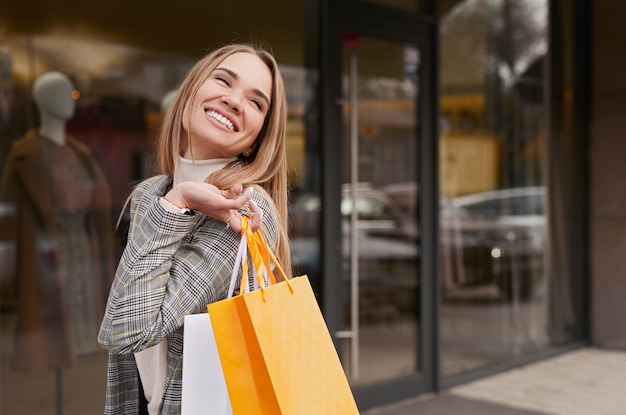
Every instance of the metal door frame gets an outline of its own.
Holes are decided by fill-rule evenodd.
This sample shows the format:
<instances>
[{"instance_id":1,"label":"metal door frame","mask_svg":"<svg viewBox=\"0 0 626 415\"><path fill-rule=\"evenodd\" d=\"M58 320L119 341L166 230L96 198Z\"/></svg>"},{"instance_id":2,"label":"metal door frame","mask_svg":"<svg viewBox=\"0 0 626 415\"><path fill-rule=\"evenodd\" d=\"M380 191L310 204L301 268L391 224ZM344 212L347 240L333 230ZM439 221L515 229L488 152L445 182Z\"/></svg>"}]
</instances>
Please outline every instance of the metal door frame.
<instances>
[{"instance_id":1,"label":"metal door frame","mask_svg":"<svg viewBox=\"0 0 626 415\"><path fill-rule=\"evenodd\" d=\"M319 70L320 124L322 164L322 215L321 219L323 287L322 307L330 332L334 333L342 329L342 300L337 277L342 270L340 200L342 153L342 116L337 101L341 96L342 53L341 32L348 31L388 40L414 43L420 47L422 68L415 116L420 120L421 139L418 145L421 219L420 224L420 328L418 361L422 364L420 373L373 385L353 388L361 411L424 393L438 390L438 295L437 267L438 179L438 159L437 120L439 116L437 96L437 27L434 20L416 14L398 11L362 2L330 0L321 0L317 11L317 55L314 59ZM313 53L308 45L306 54Z\"/></svg>"}]
</instances>

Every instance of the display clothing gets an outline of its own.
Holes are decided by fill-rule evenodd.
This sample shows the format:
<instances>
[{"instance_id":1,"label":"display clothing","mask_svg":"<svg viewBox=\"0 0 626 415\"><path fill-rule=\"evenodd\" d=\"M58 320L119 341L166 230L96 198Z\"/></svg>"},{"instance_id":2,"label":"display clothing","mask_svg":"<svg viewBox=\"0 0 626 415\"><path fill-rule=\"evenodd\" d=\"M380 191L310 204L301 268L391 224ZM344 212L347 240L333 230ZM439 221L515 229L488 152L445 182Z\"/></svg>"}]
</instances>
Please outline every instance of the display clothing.
<instances>
[{"instance_id":1,"label":"display clothing","mask_svg":"<svg viewBox=\"0 0 626 415\"><path fill-rule=\"evenodd\" d=\"M160 414L171 415L180 414L182 382L183 323L185 315L206 311L206 304L225 298L241 237L223 222L205 216L197 212L192 215L169 212L158 200L172 188L171 176L156 176L139 184L133 192L130 205L131 220L128 243L120 261L99 336L100 344L110 351L108 372L105 415L134 415L139 413L140 383L135 357L135 353L158 344L167 336L167 374ZM271 248L275 248L277 223L270 204L263 192L254 192L253 199L264 212L261 228Z\"/></svg>"},{"instance_id":2,"label":"display clothing","mask_svg":"<svg viewBox=\"0 0 626 415\"><path fill-rule=\"evenodd\" d=\"M96 340L104 308L104 302L113 277L113 227L108 186L104 176L90 150L76 139L67 135L65 145L60 146L42 137L34 129L13 143L4 171L1 200L14 204L16 225L14 229L18 256L16 269L17 291L16 297L17 318L14 350L13 367L22 370L40 370L71 367L75 357L101 351Z\"/></svg>"}]
</instances>

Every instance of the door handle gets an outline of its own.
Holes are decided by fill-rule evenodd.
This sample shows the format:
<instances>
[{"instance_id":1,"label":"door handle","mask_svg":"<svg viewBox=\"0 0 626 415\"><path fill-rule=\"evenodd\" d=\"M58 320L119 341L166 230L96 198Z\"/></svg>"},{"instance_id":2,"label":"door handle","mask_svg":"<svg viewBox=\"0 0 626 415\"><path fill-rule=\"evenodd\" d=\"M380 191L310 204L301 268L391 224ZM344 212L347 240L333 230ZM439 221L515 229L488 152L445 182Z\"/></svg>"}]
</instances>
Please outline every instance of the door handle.
<instances>
[{"instance_id":1,"label":"door handle","mask_svg":"<svg viewBox=\"0 0 626 415\"><path fill-rule=\"evenodd\" d=\"M358 106L357 83L357 71L358 59L355 53L350 56L349 99L350 104L349 119L350 143L350 173L351 205L352 205L350 221L350 260L351 264L350 283L350 306L351 312L349 330L335 332L335 337L339 339L350 339L350 359L349 376L352 381L356 381L359 376L359 282L358 239L358 215L357 208L358 164Z\"/></svg>"}]
</instances>

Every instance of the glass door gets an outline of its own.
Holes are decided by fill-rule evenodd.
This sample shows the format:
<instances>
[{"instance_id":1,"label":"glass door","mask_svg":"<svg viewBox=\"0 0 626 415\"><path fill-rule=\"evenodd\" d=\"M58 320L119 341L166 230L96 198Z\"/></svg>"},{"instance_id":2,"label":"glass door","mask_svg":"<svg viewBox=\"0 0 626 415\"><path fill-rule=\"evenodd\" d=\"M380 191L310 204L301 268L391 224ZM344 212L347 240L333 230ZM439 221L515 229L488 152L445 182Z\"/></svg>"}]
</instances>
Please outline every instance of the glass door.
<instances>
[{"instance_id":1,"label":"glass door","mask_svg":"<svg viewBox=\"0 0 626 415\"><path fill-rule=\"evenodd\" d=\"M349 378L354 386L373 385L420 372L419 322L420 318L419 278L420 260L418 220L418 140L419 128L417 116L421 53L416 44L381 39L351 32L342 34L341 98L337 104L341 106L342 149L340 192L342 273L341 278L341 329L335 333Z\"/></svg>"}]
</instances>

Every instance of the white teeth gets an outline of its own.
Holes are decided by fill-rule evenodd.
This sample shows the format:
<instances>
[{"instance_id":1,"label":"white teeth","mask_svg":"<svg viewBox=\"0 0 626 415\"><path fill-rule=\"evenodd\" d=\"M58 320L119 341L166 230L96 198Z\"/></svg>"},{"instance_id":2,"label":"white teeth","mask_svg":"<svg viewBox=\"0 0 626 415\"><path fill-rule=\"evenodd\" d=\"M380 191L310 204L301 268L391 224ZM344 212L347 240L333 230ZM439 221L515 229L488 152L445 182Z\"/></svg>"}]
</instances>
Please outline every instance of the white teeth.
<instances>
[{"instance_id":1,"label":"white teeth","mask_svg":"<svg viewBox=\"0 0 626 415\"><path fill-rule=\"evenodd\" d=\"M212 118L213 118L231 130L234 130L234 126L231 121L227 119L227 118L216 112L211 110L209 110L208 112L207 110L207 115Z\"/></svg>"}]
</instances>

